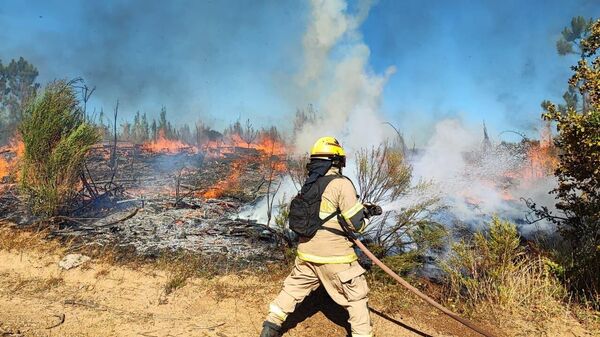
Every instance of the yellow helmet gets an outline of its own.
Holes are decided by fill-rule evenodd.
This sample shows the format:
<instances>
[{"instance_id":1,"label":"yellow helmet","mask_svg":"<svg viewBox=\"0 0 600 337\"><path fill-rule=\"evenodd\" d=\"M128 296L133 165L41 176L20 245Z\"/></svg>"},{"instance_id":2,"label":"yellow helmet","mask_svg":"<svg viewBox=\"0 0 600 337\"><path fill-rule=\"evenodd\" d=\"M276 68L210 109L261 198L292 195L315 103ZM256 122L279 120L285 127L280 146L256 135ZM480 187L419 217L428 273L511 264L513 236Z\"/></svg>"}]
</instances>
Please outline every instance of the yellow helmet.
<instances>
[{"instance_id":1,"label":"yellow helmet","mask_svg":"<svg viewBox=\"0 0 600 337\"><path fill-rule=\"evenodd\" d=\"M333 160L340 160L343 166L345 163L345 152L338 140L333 137L327 136L328 137L323 137L317 140L311 149L311 158L319 158L324 157Z\"/></svg>"}]
</instances>

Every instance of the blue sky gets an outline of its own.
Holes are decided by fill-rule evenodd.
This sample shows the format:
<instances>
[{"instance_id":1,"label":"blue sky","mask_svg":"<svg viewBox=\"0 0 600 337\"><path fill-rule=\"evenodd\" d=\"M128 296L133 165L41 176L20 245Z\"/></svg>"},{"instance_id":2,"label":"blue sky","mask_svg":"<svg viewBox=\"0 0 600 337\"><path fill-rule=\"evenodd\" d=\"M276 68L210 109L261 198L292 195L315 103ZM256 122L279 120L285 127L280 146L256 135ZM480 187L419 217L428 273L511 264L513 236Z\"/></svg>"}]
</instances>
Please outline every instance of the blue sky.
<instances>
[{"instance_id":1,"label":"blue sky","mask_svg":"<svg viewBox=\"0 0 600 337\"><path fill-rule=\"evenodd\" d=\"M71 0L37 1L4 0L0 6L0 58L3 62L21 55L39 67L41 83L57 78L80 76L98 88L91 106L110 111L116 100L120 100L123 116L130 116L138 110L157 117L161 106L166 105L171 118L180 123L204 119L219 128L238 118L252 118L257 125L287 125L298 104L287 99L289 84L302 65L302 40L310 14L310 5L302 1L75 1ZM380 74L390 65L398 70L389 80L382 98L382 113L408 136L420 141L431 125L442 118L459 116L467 123L476 125L485 120L493 133L508 129L527 131L539 125L540 103L544 98L559 100L569 76L569 67L576 59L557 56L554 43L560 32L573 16L600 17L600 1L583 0L557 1L403 1L379 0L359 30L370 49L370 70Z\"/></svg>"}]
</instances>

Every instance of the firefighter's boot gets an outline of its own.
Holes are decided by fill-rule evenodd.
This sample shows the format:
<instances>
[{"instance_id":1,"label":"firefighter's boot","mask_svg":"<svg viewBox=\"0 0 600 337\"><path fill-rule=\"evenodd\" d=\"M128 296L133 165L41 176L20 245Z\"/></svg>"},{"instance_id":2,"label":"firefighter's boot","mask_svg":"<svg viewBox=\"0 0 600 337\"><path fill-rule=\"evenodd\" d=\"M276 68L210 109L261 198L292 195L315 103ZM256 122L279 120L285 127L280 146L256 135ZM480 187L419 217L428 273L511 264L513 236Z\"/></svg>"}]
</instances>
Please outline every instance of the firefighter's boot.
<instances>
[{"instance_id":1,"label":"firefighter's boot","mask_svg":"<svg viewBox=\"0 0 600 337\"><path fill-rule=\"evenodd\" d=\"M281 335L281 328L280 326L266 320L263 324L263 329L260 335L260 337L280 337Z\"/></svg>"}]
</instances>

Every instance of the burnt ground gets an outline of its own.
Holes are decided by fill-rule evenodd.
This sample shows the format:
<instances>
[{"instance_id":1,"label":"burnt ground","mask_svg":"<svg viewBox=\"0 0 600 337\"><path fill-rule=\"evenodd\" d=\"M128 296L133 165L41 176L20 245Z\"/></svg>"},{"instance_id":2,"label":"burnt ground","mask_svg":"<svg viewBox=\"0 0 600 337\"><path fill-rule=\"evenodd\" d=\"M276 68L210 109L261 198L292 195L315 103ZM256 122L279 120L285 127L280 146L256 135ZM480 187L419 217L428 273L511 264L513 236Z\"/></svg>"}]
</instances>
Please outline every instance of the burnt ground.
<instances>
[{"instance_id":1,"label":"burnt ground","mask_svg":"<svg viewBox=\"0 0 600 337\"><path fill-rule=\"evenodd\" d=\"M37 218L28 214L26 205L18 198L14 184L4 184L0 198L0 209L3 218L23 228L38 227L49 228L49 238L58 238L70 243L73 250L87 251L111 247L145 257L155 258L166 252L188 251L205 255L225 257L232 262L248 265L257 262L280 260L282 256L276 236L263 224L238 218L239 208L253 202L266 193L267 179L269 168L265 163L280 162L282 158L267 156L254 149L235 148L219 153L198 153L190 149L182 149L175 153L159 153L149 152L139 145L120 143L117 149L116 160L112 161L111 144L102 144L93 149L87 161L85 174L86 180L74 202L62 212L67 215L45 219Z\"/></svg>"}]
</instances>

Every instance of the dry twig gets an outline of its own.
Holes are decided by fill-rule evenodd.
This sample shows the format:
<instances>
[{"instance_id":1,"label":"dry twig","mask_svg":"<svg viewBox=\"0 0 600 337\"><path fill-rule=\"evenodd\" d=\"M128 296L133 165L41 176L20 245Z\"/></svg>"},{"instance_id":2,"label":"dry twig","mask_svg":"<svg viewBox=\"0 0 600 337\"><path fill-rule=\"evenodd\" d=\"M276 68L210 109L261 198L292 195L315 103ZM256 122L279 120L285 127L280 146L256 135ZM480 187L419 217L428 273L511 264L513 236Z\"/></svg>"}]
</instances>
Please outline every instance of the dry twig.
<instances>
[{"instance_id":1,"label":"dry twig","mask_svg":"<svg viewBox=\"0 0 600 337\"><path fill-rule=\"evenodd\" d=\"M66 314L62 313L58 315L54 315L55 318L56 316L59 320L58 322L48 327L45 328L48 329L52 329L61 325L65 322L65 315Z\"/></svg>"}]
</instances>

